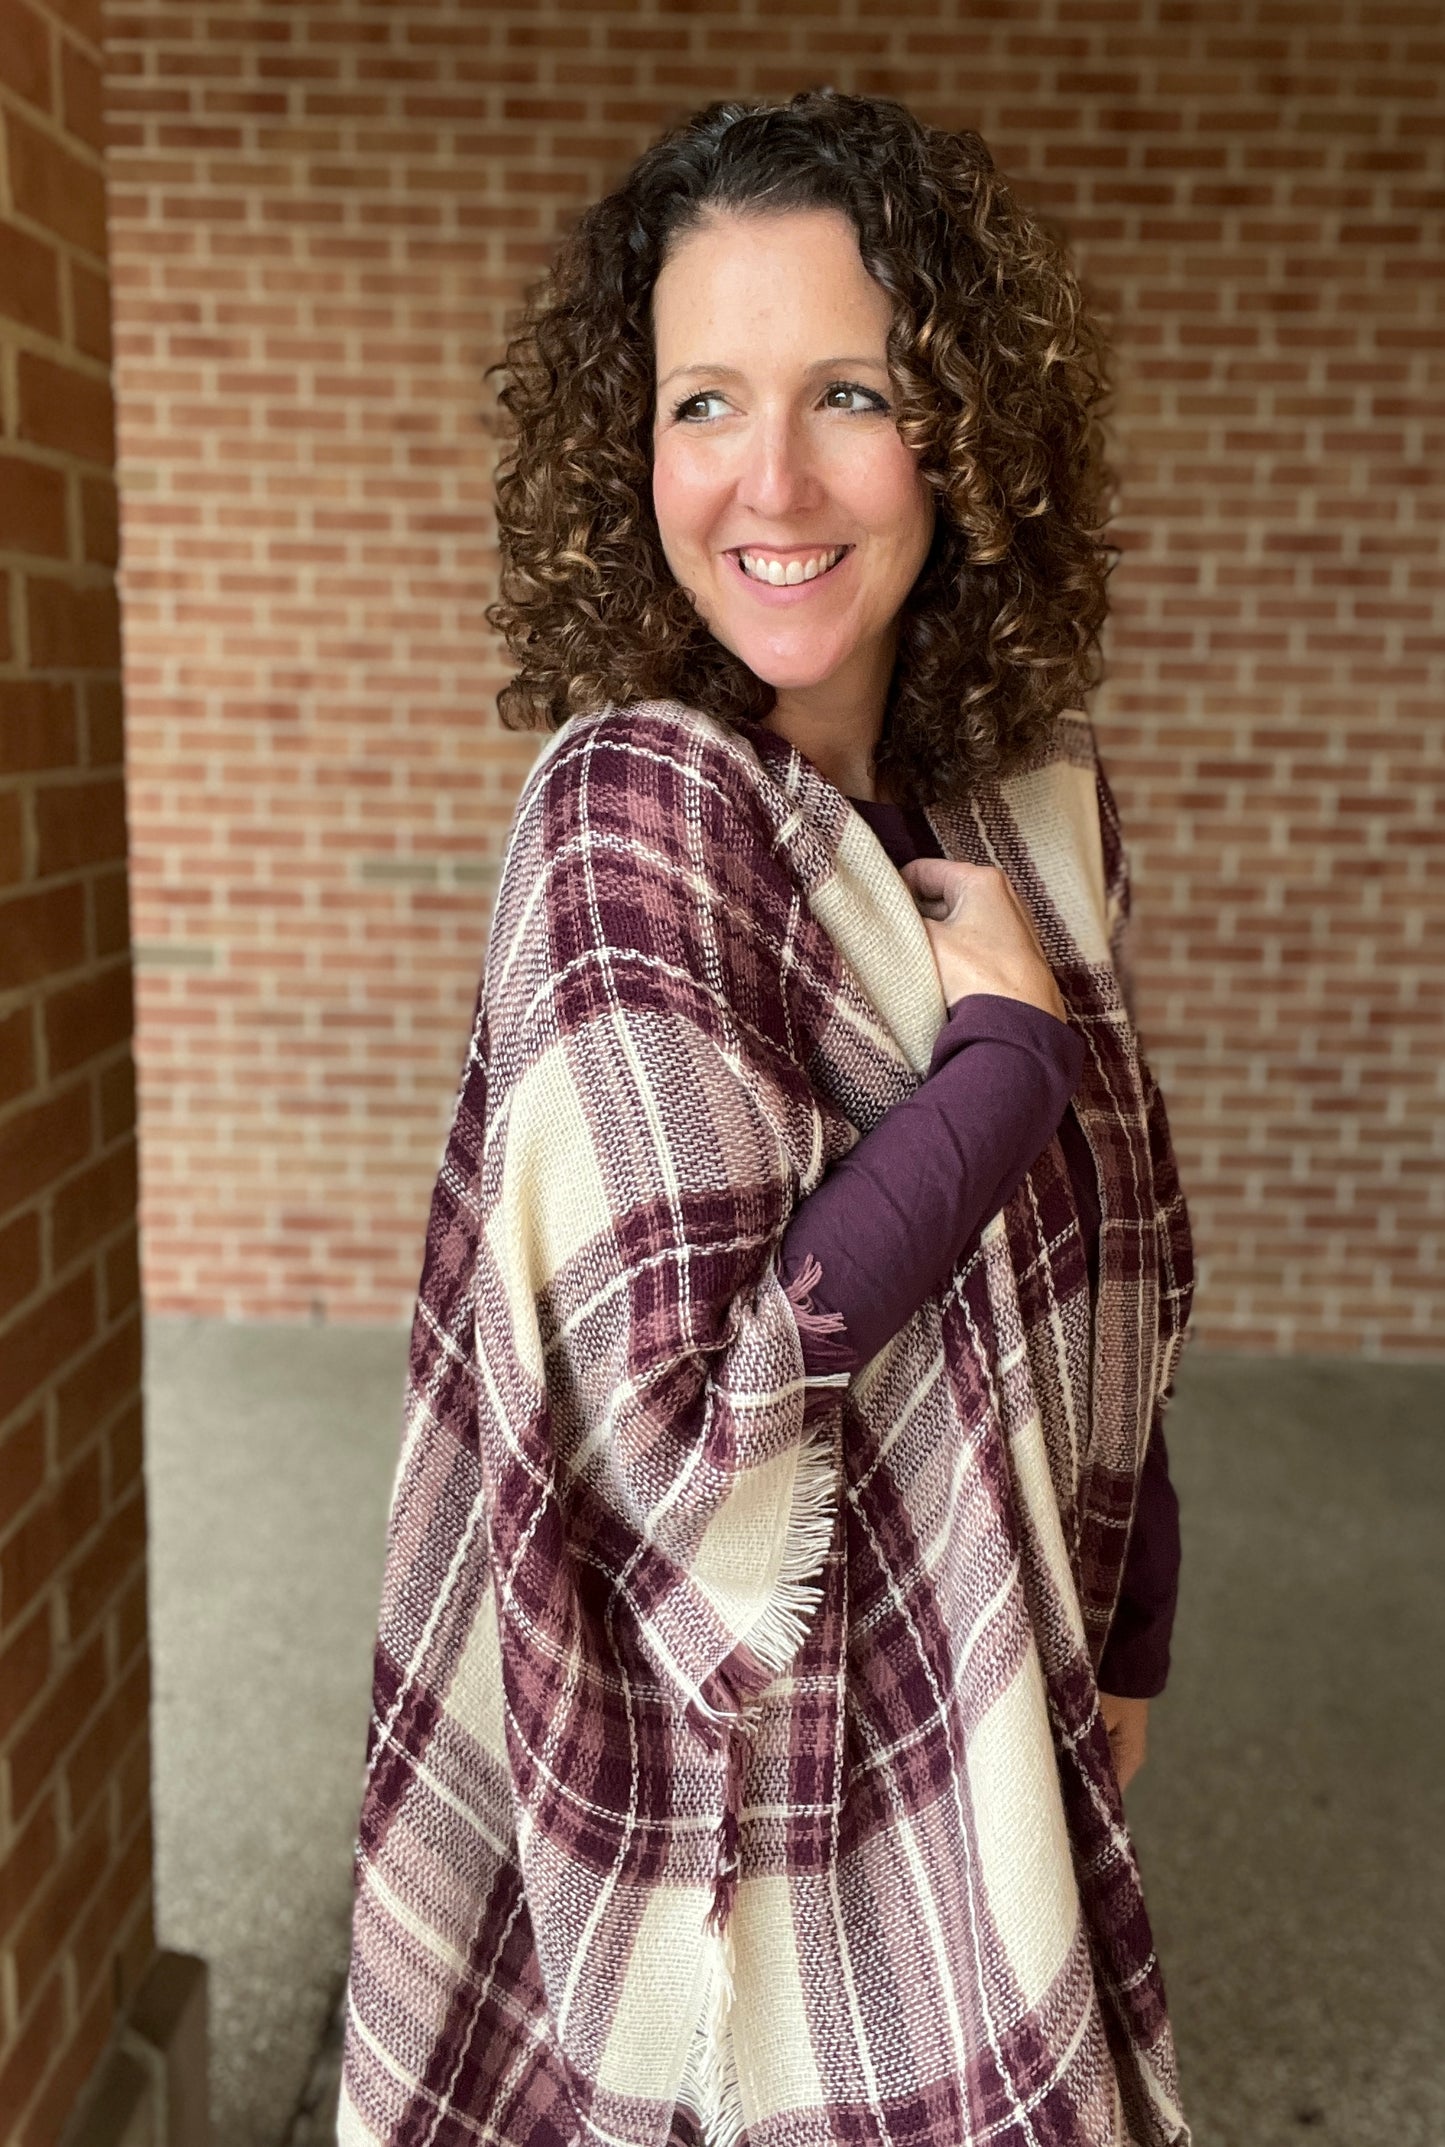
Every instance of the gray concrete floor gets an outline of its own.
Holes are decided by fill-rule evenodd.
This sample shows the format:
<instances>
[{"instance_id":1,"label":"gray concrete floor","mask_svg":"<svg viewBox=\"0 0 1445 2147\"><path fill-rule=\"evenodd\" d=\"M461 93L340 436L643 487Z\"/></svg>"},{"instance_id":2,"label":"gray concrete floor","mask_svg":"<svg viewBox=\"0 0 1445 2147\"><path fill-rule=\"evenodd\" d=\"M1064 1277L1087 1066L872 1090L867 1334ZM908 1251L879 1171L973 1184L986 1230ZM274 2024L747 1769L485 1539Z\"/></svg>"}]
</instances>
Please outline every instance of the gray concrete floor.
<instances>
[{"instance_id":1,"label":"gray concrete floor","mask_svg":"<svg viewBox=\"0 0 1445 2147\"><path fill-rule=\"evenodd\" d=\"M279 2147L287 2138L335 2003L347 1951L351 1849L360 1796L385 1519L399 1444L406 1345L405 1332L150 1320L147 1339L147 1470L150 1505L158 1928L163 1943L204 1956L211 1965L212 2097L216 2147Z\"/></svg>"},{"instance_id":2,"label":"gray concrete floor","mask_svg":"<svg viewBox=\"0 0 1445 2147\"><path fill-rule=\"evenodd\" d=\"M1445 1558L1445 1367L1203 1356L1188 1350L1168 1426L1184 1511L1186 1562L1171 1688L1153 1710L1151 1759L1128 1798L1165 1969L1198 2147L1287 2147L1306 2138L1358 2147L1445 2147ZM383 1526L399 1435L405 1337L400 1331L285 1329L152 1320L148 1356L159 1918L164 1942L204 1954L212 1964L215 2147L319 2147L330 2138L337 2063L335 2007L346 1959L351 1841L359 1791Z\"/></svg>"},{"instance_id":3,"label":"gray concrete floor","mask_svg":"<svg viewBox=\"0 0 1445 2147\"><path fill-rule=\"evenodd\" d=\"M1187 1537L1174 1672L1151 1726L1154 1755L1128 1799L1200 2147L1281 2147L1305 2137L1363 2147L1445 2147L1445 1544L1445 1367L1198 1358L1187 1355L1168 1429Z\"/></svg>"}]
</instances>

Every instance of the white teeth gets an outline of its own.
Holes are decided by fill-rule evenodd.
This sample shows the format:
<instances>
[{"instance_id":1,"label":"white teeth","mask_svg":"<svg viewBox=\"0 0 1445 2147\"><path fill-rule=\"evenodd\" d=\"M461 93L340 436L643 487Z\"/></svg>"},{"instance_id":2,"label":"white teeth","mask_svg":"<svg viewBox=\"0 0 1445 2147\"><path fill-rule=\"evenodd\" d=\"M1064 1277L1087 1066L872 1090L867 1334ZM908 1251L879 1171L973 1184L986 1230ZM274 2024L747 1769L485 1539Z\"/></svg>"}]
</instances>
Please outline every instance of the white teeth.
<instances>
[{"instance_id":1,"label":"white teeth","mask_svg":"<svg viewBox=\"0 0 1445 2147\"><path fill-rule=\"evenodd\" d=\"M773 586L793 585L816 578L836 565L846 547L839 547L811 557L805 561L794 559L786 562L760 554L741 552L740 559L744 571L752 578L767 582Z\"/></svg>"}]
</instances>

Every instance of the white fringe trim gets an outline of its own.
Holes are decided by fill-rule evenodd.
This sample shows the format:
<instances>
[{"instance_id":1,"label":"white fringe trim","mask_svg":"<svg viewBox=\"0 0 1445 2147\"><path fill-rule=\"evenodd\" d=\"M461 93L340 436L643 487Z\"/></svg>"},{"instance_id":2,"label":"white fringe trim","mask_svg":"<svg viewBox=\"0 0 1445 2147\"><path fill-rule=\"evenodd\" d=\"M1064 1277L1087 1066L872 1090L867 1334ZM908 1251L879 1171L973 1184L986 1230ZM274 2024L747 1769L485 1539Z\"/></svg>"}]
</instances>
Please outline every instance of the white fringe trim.
<instances>
[{"instance_id":1,"label":"white fringe trim","mask_svg":"<svg viewBox=\"0 0 1445 2147\"><path fill-rule=\"evenodd\" d=\"M781 1674L800 1650L822 1596L818 1574L832 1539L841 1486L839 1465L832 1441L814 1439L800 1446L779 1576L767 1605L753 1627L741 1637L765 1667Z\"/></svg>"},{"instance_id":2,"label":"white fringe trim","mask_svg":"<svg viewBox=\"0 0 1445 2147\"><path fill-rule=\"evenodd\" d=\"M832 1539L840 1490L840 1465L832 1441L815 1439L800 1445L779 1575L769 1605L744 1639L757 1658L775 1672L783 1672L801 1647L822 1595L818 1574ZM737 2147L745 2128L732 2021L735 1992L735 1959L731 1913L721 1931L712 1935L709 1973L702 2014L685 2062L679 2096L698 2112L706 2147Z\"/></svg>"},{"instance_id":3,"label":"white fringe trim","mask_svg":"<svg viewBox=\"0 0 1445 2147\"><path fill-rule=\"evenodd\" d=\"M736 2147L744 2131L744 2121L730 2016L735 1996L734 1975L735 1962L730 1921L714 1939L710 1977L702 2016L688 2053L681 2089L682 2098L698 2113L705 2147Z\"/></svg>"}]
</instances>

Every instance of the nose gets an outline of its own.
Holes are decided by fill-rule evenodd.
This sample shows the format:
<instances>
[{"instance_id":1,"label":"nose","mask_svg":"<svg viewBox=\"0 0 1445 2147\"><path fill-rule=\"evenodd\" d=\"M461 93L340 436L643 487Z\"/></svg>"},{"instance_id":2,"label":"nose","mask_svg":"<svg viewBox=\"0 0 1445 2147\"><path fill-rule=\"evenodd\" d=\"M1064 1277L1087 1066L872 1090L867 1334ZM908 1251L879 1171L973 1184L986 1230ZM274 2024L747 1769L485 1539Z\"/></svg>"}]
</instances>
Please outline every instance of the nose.
<instances>
[{"instance_id":1,"label":"nose","mask_svg":"<svg viewBox=\"0 0 1445 2147\"><path fill-rule=\"evenodd\" d=\"M788 410L761 414L748 432L737 480L738 503L768 520L782 521L814 510L823 496L821 477L813 462L805 429Z\"/></svg>"}]
</instances>

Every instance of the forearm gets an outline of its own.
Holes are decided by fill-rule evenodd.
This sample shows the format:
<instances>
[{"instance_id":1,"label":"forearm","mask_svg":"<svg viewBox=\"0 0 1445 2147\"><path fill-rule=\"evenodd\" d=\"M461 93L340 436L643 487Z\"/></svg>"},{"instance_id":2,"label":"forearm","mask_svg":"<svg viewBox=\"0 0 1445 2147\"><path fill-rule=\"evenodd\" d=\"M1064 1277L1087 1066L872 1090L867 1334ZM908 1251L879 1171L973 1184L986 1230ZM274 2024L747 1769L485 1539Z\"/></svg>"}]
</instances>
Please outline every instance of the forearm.
<instances>
[{"instance_id":1,"label":"forearm","mask_svg":"<svg viewBox=\"0 0 1445 2147\"><path fill-rule=\"evenodd\" d=\"M877 1353L939 1289L984 1224L1004 1205L1054 1134L1082 1073L1084 1045L1076 1030L1042 1009L993 994L970 994L957 1001L939 1035L927 1078L848 1153L795 1211L783 1239L779 1268L785 1283L795 1280L811 1256L821 1271L810 1304L841 1315L847 1341L800 1326L808 1370L855 1369Z\"/></svg>"}]
</instances>

